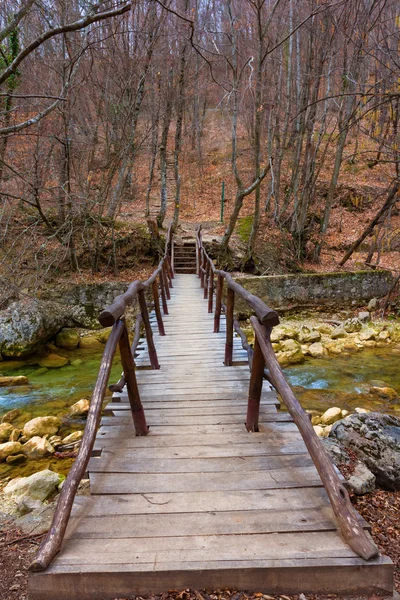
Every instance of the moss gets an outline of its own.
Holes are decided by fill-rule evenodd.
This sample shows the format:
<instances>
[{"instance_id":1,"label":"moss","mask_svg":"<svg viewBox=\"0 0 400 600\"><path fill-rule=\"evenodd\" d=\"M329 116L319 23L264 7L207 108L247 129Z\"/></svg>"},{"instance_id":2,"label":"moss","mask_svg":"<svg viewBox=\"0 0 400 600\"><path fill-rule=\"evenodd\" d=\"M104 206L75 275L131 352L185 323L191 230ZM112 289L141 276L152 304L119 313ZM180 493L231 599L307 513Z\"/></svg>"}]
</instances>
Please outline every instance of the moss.
<instances>
[{"instance_id":1,"label":"moss","mask_svg":"<svg viewBox=\"0 0 400 600\"><path fill-rule=\"evenodd\" d=\"M238 219L238 224L237 222L236 230L241 240L246 243L249 241L254 218L253 215L248 215L248 216Z\"/></svg>"}]
</instances>

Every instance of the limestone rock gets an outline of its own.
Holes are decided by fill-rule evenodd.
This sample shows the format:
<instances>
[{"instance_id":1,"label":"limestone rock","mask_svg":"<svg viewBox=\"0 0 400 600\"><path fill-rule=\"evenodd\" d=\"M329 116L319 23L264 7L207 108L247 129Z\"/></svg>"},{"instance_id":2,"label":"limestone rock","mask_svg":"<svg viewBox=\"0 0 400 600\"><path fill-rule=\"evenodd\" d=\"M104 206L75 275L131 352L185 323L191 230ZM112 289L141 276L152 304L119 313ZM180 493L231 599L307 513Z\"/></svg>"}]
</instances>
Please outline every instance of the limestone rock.
<instances>
[{"instance_id":1,"label":"limestone rock","mask_svg":"<svg viewBox=\"0 0 400 600\"><path fill-rule=\"evenodd\" d=\"M361 341L366 341L375 340L377 336L377 334L375 330L370 327L367 327L361 331L359 337Z\"/></svg>"},{"instance_id":2,"label":"limestone rock","mask_svg":"<svg viewBox=\"0 0 400 600\"><path fill-rule=\"evenodd\" d=\"M277 358L280 365L284 367L291 364L295 364L300 363L304 361L304 356L299 343L292 339L286 339L281 344L281 351L277 353Z\"/></svg>"},{"instance_id":3,"label":"limestone rock","mask_svg":"<svg viewBox=\"0 0 400 600\"><path fill-rule=\"evenodd\" d=\"M278 325L272 329L271 336L271 342L279 342L282 340L295 338L297 333L295 329L291 327L283 325Z\"/></svg>"},{"instance_id":4,"label":"limestone rock","mask_svg":"<svg viewBox=\"0 0 400 600\"><path fill-rule=\"evenodd\" d=\"M39 360L39 364L41 367L52 368L59 368L64 366L68 363L68 359L60 356L56 354L51 354Z\"/></svg>"},{"instance_id":5,"label":"limestone rock","mask_svg":"<svg viewBox=\"0 0 400 600\"><path fill-rule=\"evenodd\" d=\"M399 397L398 394L395 389L394 389L390 387L371 387L370 389L370 393L374 394L383 399L388 400L391 402L395 402Z\"/></svg>"},{"instance_id":6,"label":"limestone rock","mask_svg":"<svg viewBox=\"0 0 400 600\"><path fill-rule=\"evenodd\" d=\"M22 447L23 452L29 459L38 459L50 455L54 453L54 447L50 444L48 440L42 437L35 436L28 440Z\"/></svg>"},{"instance_id":7,"label":"limestone rock","mask_svg":"<svg viewBox=\"0 0 400 600\"><path fill-rule=\"evenodd\" d=\"M323 325L319 325L315 328L322 334L329 335L331 335L332 331L333 331L333 327L327 324L321 324Z\"/></svg>"},{"instance_id":8,"label":"limestone rock","mask_svg":"<svg viewBox=\"0 0 400 600\"><path fill-rule=\"evenodd\" d=\"M321 342L316 342L312 344L311 344L308 349L308 353L314 358L321 358L327 355L328 353L326 349L324 347Z\"/></svg>"},{"instance_id":9,"label":"limestone rock","mask_svg":"<svg viewBox=\"0 0 400 600\"><path fill-rule=\"evenodd\" d=\"M10 465L15 466L22 464L27 461L27 457L23 454L17 454L13 455L9 455L6 460L6 463Z\"/></svg>"},{"instance_id":10,"label":"limestone rock","mask_svg":"<svg viewBox=\"0 0 400 600\"><path fill-rule=\"evenodd\" d=\"M375 297L370 300L367 307L369 311L373 311L377 309L378 305L378 298Z\"/></svg>"},{"instance_id":11,"label":"limestone rock","mask_svg":"<svg viewBox=\"0 0 400 600\"><path fill-rule=\"evenodd\" d=\"M2 376L4 377L0 377L0 387L8 387L19 386L28 385L29 383L27 377L23 376Z\"/></svg>"},{"instance_id":12,"label":"limestone rock","mask_svg":"<svg viewBox=\"0 0 400 600\"><path fill-rule=\"evenodd\" d=\"M14 430L14 426L12 424L4 422L5 423L0 424L0 443L3 443L9 441L10 436L13 430Z\"/></svg>"},{"instance_id":13,"label":"limestone rock","mask_svg":"<svg viewBox=\"0 0 400 600\"><path fill-rule=\"evenodd\" d=\"M390 415L372 412L367 414L354 414L334 424L330 433L331 437L335 437L339 442L356 454L359 461L363 462L376 477L377 484L384 488L395 491L400 489L400 420Z\"/></svg>"},{"instance_id":14,"label":"limestone rock","mask_svg":"<svg viewBox=\"0 0 400 600\"><path fill-rule=\"evenodd\" d=\"M319 425L314 425L313 428L315 432L318 437L323 437L324 435L324 429L323 427Z\"/></svg>"},{"instance_id":15,"label":"limestone rock","mask_svg":"<svg viewBox=\"0 0 400 600\"><path fill-rule=\"evenodd\" d=\"M348 485L356 495L363 495L367 493L371 492L375 489L376 477L362 462L358 462L355 467L354 471L352 475L347 482Z\"/></svg>"},{"instance_id":16,"label":"limestone rock","mask_svg":"<svg viewBox=\"0 0 400 600\"><path fill-rule=\"evenodd\" d=\"M0 444L0 462L4 462L7 458L8 456L21 453L23 448L20 442L6 442L6 443Z\"/></svg>"},{"instance_id":17,"label":"limestone rock","mask_svg":"<svg viewBox=\"0 0 400 600\"><path fill-rule=\"evenodd\" d=\"M390 338L390 332L387 330L383 330L379 333L378 338L379 340L388 341Z\"/></svg>"},{"instance_id":18,"label":"limestone rock","mask_svg":"<svg viewBox=\"0 0 400 600\"><path fill-rule=\"evenodd\" d=\"M5 423L10 423L15 420L15 419L21 415L21 410L19 409L12 409L4 415L3 416L1 420L1 423L7 422Z\"/></svg>"},{"instance_id":19,"label":"limestone rock","mask_svg":"<svg viewBox=\"0 0 400 600\"><path fill-rule=\"evenodd\" d=\"M61 425L61 422L59 418L50 416L43 417L37 417L27 422L24 426L23 431L23 435L28 439L37 436L51 435L56 434Z\"/></svg>"},{"instance_id":20,"label":"limestone rock","mask_svg":"<svg viewBox=\"0 0 400 600\"><path fill-rule=\"evenodd\" d=\"M62 444L68 444L79 441L82 439L83 435L83 431L75 431L67 436L62 440Z\"/></svg>"},{"instance_id":21,"label":"limestone rock","mask_svg":"<svg viewBox=\"0 0 400 600\"><path fill-rule=\"evenodd\" d=\"M60 436L54 435L50 437L49 436L48 440L51 445L55 448L56 448L62 444L62 437Z\"/></svg>"},{"instance_id":22,"label":"limestone rock","mask_svg":"<svg viewBox=\"0 0 400 600\"><path fill-rule=\"evenodd\" d=\"M364 348L365 347L370 348L375 348L377 346L377 342L373 340L368 340L363 343Z\"/></svg>"},{"instance_id":23,"label":"limestone rock","mask_svg":"<svg viewBox=\"0 0 400 600\"><path fill-rule=\"evenodd\" d=\"M52 337L67 323L71 313L71 309L56 303L27 298L12 304L5 310L0 313L0 353L5 357L19 357L31 354Z\"/></svg>"},{"instance_id":24,"label":"limestone rock","mask_svg":"<svg viewBox=\"0 0 400 600\"><path fill-rule=\"evenodd\" d=\"M338 355L342 353L342 347L337 345L333 343L329 343L331 344L326 344L326 346L325 347L329 354Z\"/></svg>"},{"instance_id":25,"label":"limestone rock","mask_svg":"<svg viewBox=\"0 0 400 600\"><path fill-rule=\"evenodd\" d=\"M346 342L343 346L342 348L344 352L353 353L354 353L358 352L360 348L358 347L356 343L350 342Z\"/></svg>"},{"instance_id":26,"label":"limestone rock","mask_svg":"<svg viewBox=\"0 0 400 600\"><path fill-rule=\"evenodd\" d=\"M18 498L22 496L29 496L34 499L43 501L48 498L51 494L55 492L60 482L62 476L47 469L46 469L30 476L12 479L4 489L4 494L14 498Z\"/></svg>"},{"instance_id":27,"label":"limestone rock","mask_svg":"<svg viewBox=\"0 0 400 600\"><path fill-rule=\"evenodd\" d=\"M363 311L358 313L358 319L361 323L365 323L370 321L371 317L369 312L367 311Z\"/></svg>"},{"instance_id":28,"label":"limestone rock","mask_svg":"<svg viewBox=\"0 0 400 600\"><path fill-rule=\"evenodd\" d=\"M314 330L304 325L302 326L301 326L299 331L297 335L297 338L300 343L311 343L317 342L321 339L321 335L319 331Z\"/></svg>"},{"instance_id":29,"label":"limestone rock","mask_svg":"<svg viewBox=\"0 0 400 600\"><path fill-rule=\"evenodd\" d=\"M79 347L83 349L99 349L103 347L102 343L96 338L98 337L90 336L87 336L80 338Z\"/></svg>"},{"instance_id":30,"label":"limestone rock","mask_svg":"<svg viewBox=\"0 0 400 600\"><path fill-rule=\"evenodd\" d=\"M350 464L351 460L346 450L336 439L329 436L321 440L326 450L330 456L332 460L335 465Z\"/></svg>"},{"instance_id":31,"label":"limestone rock","mask_svg":"<svg viewBox=\"0 0 400 600\"><path fill-rule=\"evenodd\" d=\"M63 328L57 335L55 341L55 346L66 349L74 349L78 347L80 339L79 333L75 329L71 328Z\"/></svg>"},{"instance_id":32,"label":"limestone rock","mask_svg":"<svg viewBox=\"0 0 400 600\"><path fill-rule=\"evenodd\" d=\"M337 327L331 334L331 338L336 340L337 339L341 339L346 337L347 336L347 332L341 327Z\"/></svg>"},{"instance_id":33,"label":"limestone rock","mask_svg":"<svg viewBox=\"0 0 400 600\"><path fill-rule=\"evenodd\" d=\"M362 327L362 325L359 319L357 318L351 318L347 320L346 320L343 326L343 329L348 333L354 333L360 331Z\"/></svg>"},{"instance_id":34,"label":"limestone rock","mask_svg":"<svg viewBox=\"0 0 400 600\"><path fill-rule=\"evenodd\" d=\"M367 414L371 412L370 410L364 408L358 407L357 407L353 410L355 410L355 413L360 414Z\"/></svg>"},{"instance_id":35,"label":"limestone rock","mask_svg":"<svg viewBox=\"0 0 400 600\"><path fill-rule=\"evenodd\" d=\"M97 333L95 337L104 345L107 341L111 333L112 329L111 327L103 330L98 333ZM254 343L254 331L252 327L248 330L249 335L253 338L253 342L249 340L249 343ZM246 333L247 335L247 330Z\"/></svg>"},{"instance_id":36,"label":"limestone rock","mask_svg":"<svg viewBox=\"0 0 400 600\"><path fill-rule=\"evenodd\" d=\"M9 441L18 441L21 436L22 431L19 429L15 428L11 433L9 439Z\"/></svg>"},{"instance_id":37,"label":"limestone rock","mask_svg":"<svg viewBox=\"0 0 400 600\"><path fill-rule=\"evenodd\" d=\"M328 426L334 423L342 418L342 411L340 408L336 407L330 407L321 417L321 424Z\"/></svg>"},{"instance_id":38,"label":"limestone rock","mask_svg":"<svg viewBox=\"0 0 400 600\"><path fill-rule=\"evenodd\" d=\"M69 413L72 416L82 416L87 415L88 411L89 411L90 403L89 399L85 398L84 398L73 404L70 408Z\"/></svg>"}]
</instances>

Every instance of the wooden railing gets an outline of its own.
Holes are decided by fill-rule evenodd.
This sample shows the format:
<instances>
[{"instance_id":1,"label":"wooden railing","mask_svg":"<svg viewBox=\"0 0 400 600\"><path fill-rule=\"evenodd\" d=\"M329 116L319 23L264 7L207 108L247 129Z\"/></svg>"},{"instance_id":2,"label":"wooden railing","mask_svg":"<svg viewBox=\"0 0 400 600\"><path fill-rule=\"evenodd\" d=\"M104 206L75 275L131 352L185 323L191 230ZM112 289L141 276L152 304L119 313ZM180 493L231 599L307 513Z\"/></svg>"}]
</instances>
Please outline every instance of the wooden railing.
<instances>
[{"instance_id":1,"label":"wooden railing","mask_svg":"<svg viewBox=\"0 0 400 600\"><path fill-rule=\"evenodd\" d=\"M150 361L153 369L158 369L159 365L151 328L145 292L151 292L160 335L165 335L159 300L159 286L160 288L164 315L168 313L167 301L170 297L169 287L172 287L173 269L171 262L171 249L173 242L172 223L167 234L164 254L157 268L149 279L144 282L136 281L131 284L126 292L116 298L112 305L106 308L98 318L103 327L112 326L112 330L105 347L97 379L92 396L86 424L80 448L76 459L63 485L50 529L42 543L35 558L29 568L33 571L42 571L48 566L60 549L68 523L77 488L86 471L93 449L103 409L103 404L112 366L113 359L118 345L124 374L119 382L110 388L121 390L126 385L136 436L147 435L148 429L144 412L141 402L135 373L134 354L139 338L141 326L143 323L147 340ZM141 312L136 321L134 340L131 349L124 315L125 311L137 298Z\"/></svg>"},{"instance_id":2,"label":"wooden railing","mask_svg":"<svg viewBox=\"0 0 400 600\"><path fill-rule=\"evenodd\" d=\"M224 307L226 322L225 365L232 366L234 329L238 332L245 348L245 336L234 316L235 295L245 301L255 314L250 319L255 335L254 351L248 353L251 372L249 388L246 428L254 432L258 431L259 410L265 367L268 369L268 378L280 395L302 437L328 495L342 535L350 547L366 561L378 556L378 550L369 535L365 532L351 503L346 489L342 484L336 471L320 440L314 431L308 415L301 406L287 382L271 344L270 335L273 327L279 323L278 315L259 298L250 294L225 271L216 269L202 242L201 226L196 231L198 274L201 286L204 290L204 298L208 298L208 309L211 313L213 309L214 282L217 278L216 291L216 304L214 316L214 332L219 332L221 311ZM226 281L226 306L223 305L224 287Z\"/></svg>"}]
</instances>

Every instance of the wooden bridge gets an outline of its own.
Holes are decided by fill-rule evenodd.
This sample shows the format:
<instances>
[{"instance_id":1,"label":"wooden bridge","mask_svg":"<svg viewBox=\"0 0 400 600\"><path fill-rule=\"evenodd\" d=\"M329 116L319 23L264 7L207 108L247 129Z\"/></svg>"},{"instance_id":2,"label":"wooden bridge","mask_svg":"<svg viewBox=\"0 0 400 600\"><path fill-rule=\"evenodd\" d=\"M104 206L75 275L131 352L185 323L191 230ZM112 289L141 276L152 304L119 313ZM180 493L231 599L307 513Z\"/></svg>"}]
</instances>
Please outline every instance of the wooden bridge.
<instances>
[{"instance_id":1,"label":"wooden bridge","mask_svg":"<svg viewBox=\"0 0 400 600\"><path fill-rule=\"evenodd\" d=\"M103 325L114 324L103 358L79 455L64 485L51 529L30 569L29 600L101 600L164 592L169 589L233 588L274 593L320 593L392 595L392 562L379 554L368 533L368 526L353 509L341 481L314 432L309 420L292 393L275 358L268 338L272 326L278 322L277 314L239 286L224 271L217 271L206 253L199 231L195 253L198 274L174 274L172 232L168 234L165 254L153 277L143 284L136 282L99 317ZM234 294L239 294L255 312L252 322L257 337L253 352L234 317ZM102 407L113 355L119 342L124 373L103 416ZM125 307L137 297L141 310L131 351L123 316ZM75 497L76 489L87 468L90 477L91 497ZM152 290L154 311L148 313L145 293ZM288 410L281 410L275 389L279 390ZM145 339L140 338L141 323L146 331ZM226 285L226 307L223 303L224 281ZM160 313L159 290L164 314Z\"/></svg>"}]
</instances>

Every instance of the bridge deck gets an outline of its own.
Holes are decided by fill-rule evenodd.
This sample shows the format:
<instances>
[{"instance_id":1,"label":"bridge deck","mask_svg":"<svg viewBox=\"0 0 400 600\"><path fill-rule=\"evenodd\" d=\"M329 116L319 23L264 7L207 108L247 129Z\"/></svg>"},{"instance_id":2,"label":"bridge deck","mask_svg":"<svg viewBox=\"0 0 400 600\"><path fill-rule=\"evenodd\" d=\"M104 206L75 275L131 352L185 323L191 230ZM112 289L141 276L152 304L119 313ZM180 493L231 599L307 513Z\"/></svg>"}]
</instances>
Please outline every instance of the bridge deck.
<instances>
[{"instance_id":1,"label":"bridge deck","mask_svg":"<svg viewBox=\"0 0 400 600\"><path fill-rule=\"evenodd\" d=\"M137 375L150 432L149 437L135 437L126 394L115 395L98 433L95 450L100 455L90 459L89 470L92 496L77 497L61 552L45 572L29 574L30 600L98 600L161 592L169 589L226 587L269 592L314 592L357 593L379 589L390 595L392 588L392 564L384 556L367 563L358 557L340 537L327 496L298 431L288 414L280 411L276 393L264 382L259 433L248 433L244 427L249 377L246 353L242 350L238 338L234 343L234 366L223 366L225 334L223 322L220 334L213 334L213 317L209 314L195 275L179 275L175 277L169 313L165 318L166 338L153 333L161 367L159 371L139 370ZM143 366L149 364L144 342L136 364Z\"/></svg>"}]
</instances>

